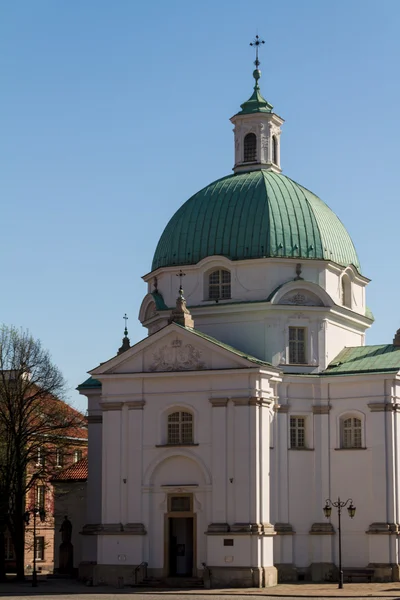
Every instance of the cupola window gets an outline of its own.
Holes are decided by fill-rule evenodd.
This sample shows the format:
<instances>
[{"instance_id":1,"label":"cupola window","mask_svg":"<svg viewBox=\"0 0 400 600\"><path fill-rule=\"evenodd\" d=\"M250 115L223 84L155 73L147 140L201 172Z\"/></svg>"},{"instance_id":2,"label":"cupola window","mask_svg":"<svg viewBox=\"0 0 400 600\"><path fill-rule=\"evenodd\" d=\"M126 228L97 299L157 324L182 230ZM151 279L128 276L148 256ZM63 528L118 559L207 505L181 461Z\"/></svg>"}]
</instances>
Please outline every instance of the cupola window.
<instances>
[{"instance_id":1,"label":"cupola window","mask_svg":"<svg viewBox=\"0 0 400 600\"><path fill-rule=\"evenodd\" d=\"M272 160L273 164L278 164L278 145L277 138L274 134L272 137Z\"/></svg>"},{"instance_id":2,"label":"cupola window","mask_svg":"<svg viewBox=\"0 0 400 600\"><path fill-rule=\"evenodd\" d=\"M231 275L230 271L221 269L212 272L209 276L209 300L229 299L231 296Z\"/></svg>"},{"instance_id":3,"label":"cupola window","mask_svg":"<svg viewBox=\"0 0 400 600\"><path fill-rule=\"evenodd\" d=\"M248 133L244 138L244 162L252 162L256 161L257 154L256 150L256 146L257 140L255 133Z\"/></svg>"},{"instance_id":4,"label":"cupola window","mask_svg":"<svg viewBox=\"0 0 400 600\"><path fill-rule=\"evenodd\" d=\"M350 278L345 273L342 277L341 282L341 295L342 305L346 307L351 308L351 283Z\"/></svg>"}]
</instances>

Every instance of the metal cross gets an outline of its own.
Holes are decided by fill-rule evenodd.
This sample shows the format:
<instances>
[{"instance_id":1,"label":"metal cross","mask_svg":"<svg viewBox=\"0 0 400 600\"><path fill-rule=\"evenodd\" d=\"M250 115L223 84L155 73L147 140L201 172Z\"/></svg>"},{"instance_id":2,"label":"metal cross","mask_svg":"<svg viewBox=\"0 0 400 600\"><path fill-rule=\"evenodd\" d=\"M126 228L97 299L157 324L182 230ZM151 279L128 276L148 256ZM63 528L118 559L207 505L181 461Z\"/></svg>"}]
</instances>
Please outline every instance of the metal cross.
<instances>
[{"instance_id":1,"label":"metal cross","mask_svg":"<svg viewBox=\"0 0 400 600\"><path fill-rule=\"evenodd\" d=\"M179 273L175 274L180 278L180 282L179 293L181 297L183 294L182 279L186 274L181 271L183 270L180 270Z\"/></svg>"},{"instance_id":2,"label":"metal cross","mask_svg":"<svg viewBox=\"0 0 400 600\"><path fill-rule=\"evenodd\" d=\"M256 35L254 40L250 44L250 46L255 47L256 51L256 59L254 62L254 63L257 69L259 67L260 63L258 56L258 49L260 44L264 44L266 42L265 41L260 39L258 35Z\"/></svg>"},{"instance_id":3,"label":"metal cross","mask_svg":"<svg viewBox=\"0 0 400 600\"><path fill-rule=\"evenodd\" d=\"M128 334L127 327L127 323L128 317L126 313L125 314L123 318L125 321L125 329L124 334L126 335Z\"/></svg>"}]
</instances>

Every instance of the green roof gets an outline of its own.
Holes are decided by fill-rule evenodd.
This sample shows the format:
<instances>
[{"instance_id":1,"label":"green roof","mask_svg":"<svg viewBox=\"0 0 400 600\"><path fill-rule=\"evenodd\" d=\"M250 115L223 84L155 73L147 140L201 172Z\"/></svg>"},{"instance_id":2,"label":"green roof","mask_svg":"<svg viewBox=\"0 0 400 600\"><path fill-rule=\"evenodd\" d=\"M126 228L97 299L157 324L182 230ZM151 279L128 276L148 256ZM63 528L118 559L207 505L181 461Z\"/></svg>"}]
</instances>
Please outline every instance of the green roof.
<instances>
[{"instance_id":1,"label":"green roof","mask_svg":"<svg viewBox=\"0 0 400 600\"><path fill-rule=\"evenodd\" d=\"M90 377L77 387L77 390L90 389L101 388L101 382L96 379L92 377Z\"/></svg>"},{"instance_id":2,"label":"green roof","mask_svg":"<svg viewBox=\"0 0 400 600\"><path fill-rule=\"evenodd\" d=\"M266 362L251 355L245 353L229 345L224 343L219 340L200 331L193 328L187 327L175 323L173 324L177 326L196 335L197 336L214 344L238 356L256 364L261 366L265 366L272 367L271 363Z\"/></svg>"},{"instance_id":3,"label":"green roof","mask_svg":"<svg viewBox=\"0 0 400 600\"><path fill-rule=\"evenodd\" d=\"M151 294L153 297L156 307L157 310L168 310L168 308L165 303L165 302L161 293L157 291L153 291Z\"/></svg>"},{"instance_id":4,"label":"green roof","mask_svg":"<svg viewBox=\"0 0 400 600\"><path fill-rule=\"evenodd\" d=\"M271 113L273 109L273 106L265 100L261 94L260 89L257 82L252 95L245 103L241 104L241 111L237 114L248 114L261 112L266 113Z\"/></svg>"},{"instance_id":5,"label":"green roof","mask_svg":"<svg viewBox=\"0 0 400 600\"><path fill-rule=\"evenodd\" d=\"M400 371L400 346L390 345L379 345L356 347L345 347L339 354L328 366L322 375L343 375L363 373L384 372L395 372Z\"/></svg>"},{"instance_id":6,"label":"green roof","mask_svg":"<svg viewBox=\"0 0 400 600\"><path fill-rule=\"evenodd\" d=\"M228 176L211 183L189 199L175 214L167 225L159 241L153 259L152 270L162 267L195 264L208 256L221 255L233 260L252 259L266 257L277 257L301 259L320 259L333 261L343 266L353 265L360 271L360 264L352 240L340 220L322 200L305 188L284 175L264 170L257 170Z\"/></svg>"}]
</instances>

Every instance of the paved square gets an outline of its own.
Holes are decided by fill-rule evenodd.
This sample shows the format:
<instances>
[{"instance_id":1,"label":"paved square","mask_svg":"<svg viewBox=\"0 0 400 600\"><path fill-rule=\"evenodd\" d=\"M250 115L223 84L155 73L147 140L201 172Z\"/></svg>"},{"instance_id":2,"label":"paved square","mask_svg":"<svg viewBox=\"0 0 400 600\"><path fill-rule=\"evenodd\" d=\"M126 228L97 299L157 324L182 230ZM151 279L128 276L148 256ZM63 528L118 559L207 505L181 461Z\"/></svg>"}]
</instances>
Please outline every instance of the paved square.
<instances>
[{"instance_id":1,"label":"paved square","mask_svg":"<svg viewBox=\"0 0 400 600\"><path fill-rule=\"evenodd\" d=\"M19 584L9 583L0 585L0 598L12 600L24 600L30 598L39 598L45 600L126 600L130 598L137 600L247 600L258 598L265 600L287 600L295 598L312 598L316 600L324 598L367 598L371 600L382 598L388 598L400 600L400 583L370 584L345 584L343 591L338 589L336 584L283 584L267 589L260 589L192 590L141 589L125 588L121 590L109 587L88 587L79 582L66 580L40 580L38 588L32 588L30 582Z\"/></svg>"}]
</instances>

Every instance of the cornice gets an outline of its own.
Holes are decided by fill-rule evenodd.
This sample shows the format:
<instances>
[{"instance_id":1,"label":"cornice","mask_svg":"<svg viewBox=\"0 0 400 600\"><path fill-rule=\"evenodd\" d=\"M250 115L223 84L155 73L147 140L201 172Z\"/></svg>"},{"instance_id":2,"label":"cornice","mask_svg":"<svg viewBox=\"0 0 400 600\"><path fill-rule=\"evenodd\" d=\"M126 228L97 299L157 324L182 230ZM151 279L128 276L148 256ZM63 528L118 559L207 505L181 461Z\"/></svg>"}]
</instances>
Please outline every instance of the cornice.
<instances>
[{"instance_id":1,"label":"cornice","mask_svg":"<svg viewBox=\"0 0 400 600\"><path fill-rule=\"evenodd\" d=\"M211 404L213 408L220 407L226 407L228 403L229 399L227 398L210 398L209 401Z\"/></svg>"},{"instance_id":2,"label":"cornice","mask_svg":"<svg viewBox=\"0 0 400 600\"><path fill-rule=\"evenodd\" d=\"M331 409L331 405L313 405L312 408L312 413L315 415L322 415L329 414L329 413Z\"/></svg>"},{"instance_id":3,"label":"cornice","mask_svg":"<svg viewBox=\"0 0 400 600\"><path fill-rule=\"evenodd\" d=\"M102 402L104 403L100 403L100 407L103 411L114 411L121 410L123 405L123 402Z\"/></svg>"}]
</instances>

